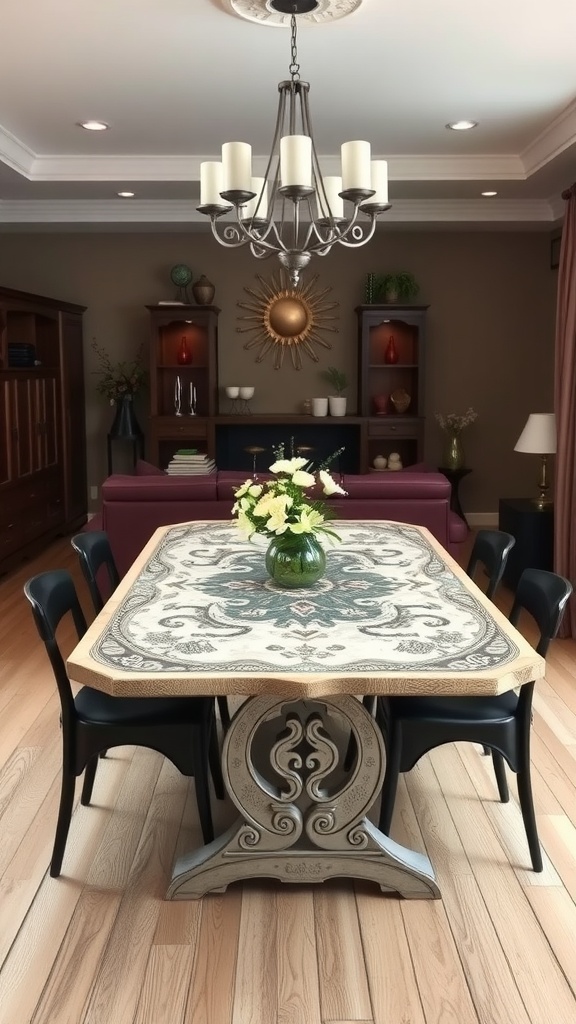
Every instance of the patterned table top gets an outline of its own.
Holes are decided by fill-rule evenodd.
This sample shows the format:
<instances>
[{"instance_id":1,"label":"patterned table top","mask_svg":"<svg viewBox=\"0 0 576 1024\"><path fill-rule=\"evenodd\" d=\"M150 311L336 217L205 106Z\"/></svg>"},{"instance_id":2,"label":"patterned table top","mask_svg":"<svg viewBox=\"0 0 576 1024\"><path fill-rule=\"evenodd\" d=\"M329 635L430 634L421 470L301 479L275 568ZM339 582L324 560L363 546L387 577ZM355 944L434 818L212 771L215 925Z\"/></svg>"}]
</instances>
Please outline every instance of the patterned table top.
<instances>
[{"instance_id":1,"label":"patterned table top","mask_svg":"<svg viewBox=\"0 0 576 1024\"><path fill-rule=\"evenodd\" d=\"M342 543L327 547L327 575L310 589L291 591L280 588L268 577L264 564L266 541L246 542L231 522L190 523L159 529L67 662L71 678L118 696L215 693L240 694L276 693L292 697L314 697L340 693L473 694L502 692L544 674L544 661L486 598L425 528L390 522L344 522L336 524Z\"/></svg>"}]
</instances>

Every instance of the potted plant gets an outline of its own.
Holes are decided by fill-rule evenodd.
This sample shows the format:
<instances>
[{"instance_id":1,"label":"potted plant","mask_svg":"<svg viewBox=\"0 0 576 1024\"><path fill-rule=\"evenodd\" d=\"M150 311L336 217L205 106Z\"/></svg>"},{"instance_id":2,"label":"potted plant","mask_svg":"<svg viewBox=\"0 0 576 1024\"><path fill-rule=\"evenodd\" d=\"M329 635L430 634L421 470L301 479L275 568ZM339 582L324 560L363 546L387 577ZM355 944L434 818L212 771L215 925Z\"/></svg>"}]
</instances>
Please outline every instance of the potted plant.
<instances>
[{"instance_id":1,"label":"potted plant","mask_svg":"<svg viewBox=\"0 0 576 1024\"><path fill-rule=\"evenodd\" d=\"M400 301L409 301L415 298L419 291L419 287L413 274L405 271L389 273L379 278L380 290L380 295L383 295L386 303L394 304Z\"/></svg>"},{"instance_id":2,"label":"potted plant","mask_svg":"<svg viewBox=\"0 0 576 1024\"><path fill-rule=\"evenodd\" d=\"M322 374L323 378L328 381L335 393L328 397L330 415L335 416L344 416L346 413L346 397L344 393L348 385L348 381L345 373L333 366L329 366Z\"/></svg>"}]
</instances>

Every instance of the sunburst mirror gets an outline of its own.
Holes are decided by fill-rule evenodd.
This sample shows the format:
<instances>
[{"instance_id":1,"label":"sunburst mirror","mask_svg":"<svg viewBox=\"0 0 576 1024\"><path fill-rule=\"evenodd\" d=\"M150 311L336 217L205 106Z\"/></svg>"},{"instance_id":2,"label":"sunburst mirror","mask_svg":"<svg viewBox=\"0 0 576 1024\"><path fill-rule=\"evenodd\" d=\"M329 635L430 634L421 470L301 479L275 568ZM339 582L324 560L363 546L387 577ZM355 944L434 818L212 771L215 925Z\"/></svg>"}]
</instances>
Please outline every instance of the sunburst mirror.
<instances>
[{"instance_id":1,"label":"sunburst mirror","mask_svg":"<svg viewBox=\"0 0 576 1024\"><path fill-rule=\"evenodd\" d=\"M273 365L275 369L281 369L287 350L295 369L301 369L303 352L315 362L320 361L315 346L331 349L331 344L322 336L324 332L336 332L337 328L330 322L338 319L338 315L330 315L338 306L338 302L327 302L326 297L333 288L329 287L322 290L317 288L318 275L297 287L287 286L282 277L272 277L269 282L257 274L258 287L244 289L251 301L237 302L240 308L247 311L247 315L239 315L238 320L247 322L247 326L236 327L239 333L252 333L252 337L243 345L245 349L259 348L255 362L262 362L271 349L273 353Z\"/></svg>"}]
</instances>

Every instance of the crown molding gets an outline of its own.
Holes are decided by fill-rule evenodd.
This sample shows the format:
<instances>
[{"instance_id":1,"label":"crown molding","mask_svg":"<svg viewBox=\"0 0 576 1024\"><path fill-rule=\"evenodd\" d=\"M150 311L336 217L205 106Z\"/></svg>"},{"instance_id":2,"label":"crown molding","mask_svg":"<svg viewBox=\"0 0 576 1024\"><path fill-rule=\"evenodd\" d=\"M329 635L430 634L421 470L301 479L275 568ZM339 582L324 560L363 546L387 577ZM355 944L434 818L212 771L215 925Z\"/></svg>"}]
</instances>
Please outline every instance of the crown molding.
<instances>
[{"instance_id":1,"label":"crown molding","mask_svg":"<svg viewBox=\"0 0 576 1024\"><path fill-rule=\"evenodd\" d=\"M209 226L205 217L197 212L192 202L185 201L137 200L123 201L119 199L91 201L79 200L67 201L13 200L0 201L0 225L19 224L88 225L183 224ZM379 229L392 224L432 224L539 225L552 227L558 218L549 200L478 200L398 200L379 220Z\"/></svg>"},{"instance_id":2,"label":"crown molding","mask_svg":"<svg viewBox=\"0 0 576 1024\"><path fill-rule=\"evenodd\" d=\"M8 131L0 126L0 160L13 170L29 179L34 162L36 158L35 154L18 139Z\"/></svg>"},{"instance_id":3,"label":"crown molding","mask_svg":"<svg viewBox=\"0 0 576 1024\"><path fill-rule=\"evenodd\" d=\"M529 144L520 156L528 177L537 172L571 146L576 144L576 100L561 112L559 116L540 133L533 142Z\"/></svg>"}]
</instances>

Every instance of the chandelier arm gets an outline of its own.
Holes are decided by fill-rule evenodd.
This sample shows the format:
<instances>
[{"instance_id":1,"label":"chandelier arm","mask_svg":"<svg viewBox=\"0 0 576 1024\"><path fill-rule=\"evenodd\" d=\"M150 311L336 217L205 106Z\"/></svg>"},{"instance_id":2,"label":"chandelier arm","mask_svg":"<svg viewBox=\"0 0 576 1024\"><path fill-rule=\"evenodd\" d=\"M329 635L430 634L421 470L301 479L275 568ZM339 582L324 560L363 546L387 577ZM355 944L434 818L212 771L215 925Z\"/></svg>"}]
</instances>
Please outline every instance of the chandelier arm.
<instances>
[{"instance_id":1,"label":"chandelier arm","mask_svg":"<svg viewBox=\"0 0 576 1024\"><path fill-rule=\"evenodd\" d=\"M223 226L223 231L222 235L218 232L216 219L211 217L211 224L212 234L221 245L228 248L238 248L244 246L249 239L241 236L235 225L230 224Z\"/></svg>"},{"instance_id":2,"label":"chandelier arm","mask_svg":"<svg viewBox=\"0 0 576 1024\"><path fill-rule=\"evenodd\" d=\"M343 237L339 239L339 242L346 247L357 247L366 243L372 238L375 232L376 224L376 215L371 215L371 223L368 231L366 234L361 225L357 224L353 226L356 231L360 232L360 235L353 241L347 241L346 236L349 232L347 231Z\"/></svg>"}]
</instances>

